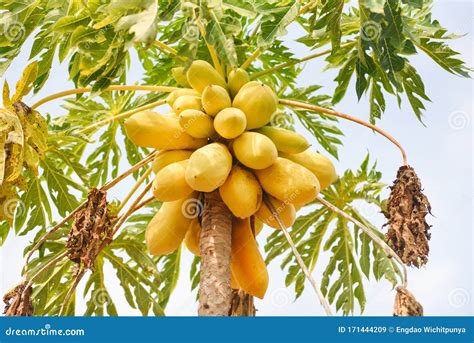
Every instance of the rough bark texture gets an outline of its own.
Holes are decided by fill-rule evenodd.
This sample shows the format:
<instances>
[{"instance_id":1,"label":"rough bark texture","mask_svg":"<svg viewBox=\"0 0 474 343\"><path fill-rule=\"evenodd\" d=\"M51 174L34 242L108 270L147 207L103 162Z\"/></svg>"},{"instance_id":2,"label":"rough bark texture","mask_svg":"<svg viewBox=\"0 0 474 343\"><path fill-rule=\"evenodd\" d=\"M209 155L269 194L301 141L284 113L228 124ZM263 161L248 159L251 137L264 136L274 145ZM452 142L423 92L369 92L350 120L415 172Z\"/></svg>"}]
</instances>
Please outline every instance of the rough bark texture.
<instances>
[{"instance_id":1,"label":"rough bark texture","mask_svg":"<svg viewBox=\"0 0 474 343\"><path fill-rule=\"evenodd\" d=\"M204 197L204 208L202 220L202 226L200 242L201 260L201 267L198 314L201 316L228 316L231 305L232 291L230 284L230 265L231 247L232 215L221 199L218 190L210 193L206 193Z\"/></svg>"},{"instance_id":2,"label":"rough bark texture","mask_svg":"<svg viewBox=\"0 0 474 343\"><path fill-rule=\"evenodd\" d=\"M393 316L423 316L423 308L421 304L417 301L411 292L406 289L402 287L398 287L396 296L395 300L394 311Z\"/></svg>"},{"instance_id":3,"label":"rough bark texture","mask_svg":"<svg viewBox=\"0 0 474 343\"><path fill-rule=\"evenodd\" d=\"M429 250L430 228L425 219L426 215L430 212L431 208L428 200L422 192L421 183L413 168L409 166L402 166L399 170L388 200L385 216L387 217L389 229L386 235L387 242L399 256L406 265L419 267L427 263Z\"/></svg>"},{"instance_id":4,"label":"rough bark texture","mask_svg":"<svg viewBox=\"0 0 474 343\"><path fill-rule=\"evenodd\" d=\"M31 298L32 288L25 289L26 284L20 284L11 291L6 294L3 299L5 306L4 312L5 316L33 316L33 309L32 302Z\"/></svg>"},{"instance_id":5,"label":"rough bark texture","mask_svg":"<svg viewBox=\"0 0 474 343\"><path fill-rule=\"evenodd\" d=\"M229 312L229 316L255 316L256 310L254 304L253 296L246 293L242 290L232 289L232 298L231 307Z\"/></svg>"}]
</instances>

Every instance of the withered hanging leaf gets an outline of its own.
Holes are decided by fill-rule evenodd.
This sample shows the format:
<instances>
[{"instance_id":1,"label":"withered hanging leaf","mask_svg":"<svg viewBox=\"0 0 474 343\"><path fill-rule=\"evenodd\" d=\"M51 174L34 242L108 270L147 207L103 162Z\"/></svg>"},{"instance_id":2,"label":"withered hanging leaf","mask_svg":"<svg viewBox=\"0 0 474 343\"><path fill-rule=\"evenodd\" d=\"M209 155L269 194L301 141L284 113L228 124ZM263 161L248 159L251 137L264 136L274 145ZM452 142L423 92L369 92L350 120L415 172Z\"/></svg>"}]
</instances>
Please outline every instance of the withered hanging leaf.
<instances>
[{"instance_id":1,"label":"withered hanging leaf","mask_svg":"<svg viewBox=\"0 0 474 343\"><path fill-rule=\"evenodd\" d=\"M68 236L68 240L66 246L68 250L68 258L74 262L79 263L83 263L86 268L93 269L94 263L97 256L104 245L108 245L111 241L112 235L112 225L113 217L109 214L107 206L106 192L94 188L90 191L87 203L85 207L75 215L74 223Z\"/></svg>"},{"instance_id":2,"label":"withered hanging leaf","mask_svg":"<svg viewBox=\"0 0 474 343\"><path fill-rule=\"evenodd\" d=\"M23 128L20 120L16 113L10 110L2 109L0 112L0 134L2 137L2 151L3 156L2 161L0 161L1 176L0 181L0 185L6 182L14 182L20 176L22 167L23 157L23 149L25 140Z\"/></svg>"},{"instance_id":3,"label":"withered hanging leaf","mask_svg":"<svg viewBox=\"0 0 474 343\"><path fill-rule=\"evenodd\" d=\"M397 287L397 293L395 299L394 311L393 316L423 316L423 308L421 304L416 300L412 293L405 288L401 287Z\"/></svg>"},{"instance_id":4,"label":"withered hanging leaf","mask_svg":"<svg viewBox=\"0 0 474 343\"><path fill-rule=\"evenodd\" d=\"M419 267L427 263L429 250L430 228L425 219L426 215L431 212L431 207L427 198L422 192L421 182L412 167L407 165L399 168L397 174L397 178L391 188L391 192L387 204L387 211L384 213L389 222L385 224L389 226L386 236L388 243L400 257L405 264L409 266L413 265Z\"/></svg>"},{"instance_id":5,"label":"withered hanging leaf","mask_svg":"<svg viewBox=\"0 0 474 343\"><path fill-rule=\"evenodd\" d=\"M38 176L38 168L40 161L44 159L44 155L47 149L47 142L48 134L46 121L41 116L38 112L32 110L26 105L20 101L16 101L7 109L0 109L0 208L0 220L7 220L8 224L11 225L15 216L18 199L18 193L22 190L26 190L28 182L27 174L30 170L34 176Z\"/></svg>"},{"instance_id":6,"label":"withered hanging leaf","mask_svg":"<svg viewBox=\"0 0 474 343\"><path fill-rule=\"evenodd\" d=\"M13 290L4 295L3 300L5 304L4 312L5 316L33 316L33 308L31 299L32 289L30 285L26 290L25 288L27 284L23 283L14 288Z\"/></svg>"}]
</instances>

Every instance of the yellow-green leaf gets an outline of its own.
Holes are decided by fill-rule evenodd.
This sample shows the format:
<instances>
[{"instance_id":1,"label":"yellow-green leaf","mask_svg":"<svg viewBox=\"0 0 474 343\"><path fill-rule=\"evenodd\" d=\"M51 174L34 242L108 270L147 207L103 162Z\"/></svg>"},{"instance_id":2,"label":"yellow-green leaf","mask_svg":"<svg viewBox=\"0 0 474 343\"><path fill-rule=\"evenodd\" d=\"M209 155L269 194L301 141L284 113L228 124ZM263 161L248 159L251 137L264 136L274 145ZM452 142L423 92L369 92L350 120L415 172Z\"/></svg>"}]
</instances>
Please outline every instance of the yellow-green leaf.
<instances>
[{"instance_id":1,"label":"yellow-green leaf","mask_svg":"<svg viewBox=\"0 0 474 343\"><path fill-rule=\"evenodd\" d=\"M10 89L6 79L5 81L2 94L3 98L3 105L6 109L7 108L11 107L12 103L10 97Z\"/></svg>"},{"instance_id":2,"label":"yellow-green leaf","mask_svg":"<svg viewBox=\"0 0 474 343\"><path fill-rule=\"evenodd\" d=\"M36 61L34 61L26 67L21 78L16 85L16 90L14 95L11 100L13 102L21 100L23 96L27 95L31 90L33 86L33 83L36 79L38 72L38 65Z\"/></svg>"}]
</instances>

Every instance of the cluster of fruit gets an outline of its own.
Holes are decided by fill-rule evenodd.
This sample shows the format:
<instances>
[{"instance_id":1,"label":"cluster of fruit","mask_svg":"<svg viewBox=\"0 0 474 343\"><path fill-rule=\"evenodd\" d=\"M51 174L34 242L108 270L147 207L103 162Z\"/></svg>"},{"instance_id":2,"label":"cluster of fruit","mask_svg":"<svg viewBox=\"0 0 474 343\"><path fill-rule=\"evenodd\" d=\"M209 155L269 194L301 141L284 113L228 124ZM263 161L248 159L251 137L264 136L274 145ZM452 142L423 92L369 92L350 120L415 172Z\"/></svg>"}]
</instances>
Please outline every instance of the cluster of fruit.
<instances>
[{"instance_id":1,"label":"cluster of fruit","mask_svg":"<svg viewBox=\"0 0 474 343\"><path fill-rule=\"evenodd\" d=\"M232 70L226 80L206 61L194 61L185 74L183 69L175 71L175 78L183 85L189 87L176 90L168 96L167 103L173 110L166 115L150 111L137 113L125 121L126 134L137 145L161 150L152 167L156 174L153 184L153 191L156 198L164 203L148 226L146 234L147 245L150 253L157 255L169 254L177 249L183 241L191 252L199 256L200 225L194 210L188 206L202 192L211 192L218 189L222 199L234 216L231 259L232 287L242 289L252 295L263 298L268 284L268 275L264 261L258 249L255 236L264 224L279 229L279 224L262 198L265 191L284 226L289 227L294 223L297 209L314 200L321 188L326 187L337 179L334 167L329 159L317 153L308 151L310 145L304 137L292 131L268 125L277 110L278 98L272 89L266 85L250 80L246 71L242 69Z\"/></svg>"}]
</instances>

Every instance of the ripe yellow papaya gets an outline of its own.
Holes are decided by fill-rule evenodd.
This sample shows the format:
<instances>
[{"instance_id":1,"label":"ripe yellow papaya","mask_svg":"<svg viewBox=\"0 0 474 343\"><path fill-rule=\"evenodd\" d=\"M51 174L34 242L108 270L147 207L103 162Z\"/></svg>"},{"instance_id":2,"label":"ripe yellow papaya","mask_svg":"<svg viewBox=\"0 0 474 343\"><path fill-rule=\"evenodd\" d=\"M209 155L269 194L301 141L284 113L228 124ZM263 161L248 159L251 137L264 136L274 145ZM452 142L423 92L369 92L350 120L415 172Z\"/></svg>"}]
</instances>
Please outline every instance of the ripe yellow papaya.
<instances>
[{"instance_id":1,"label":"ripe yellow papaya","mask_svg":"<svg viewBox=\"0 0 474 343\"><path fill-rule=\"evenodd\" d=\"M212 136L216 133L214 129L213 120L210 116L203 112L198 110L189 109L182 111L179 115L179 122L184 131L193 137L198 138L207 138Z\"/></svg>"},{"instance_id":2,"label":"ripe yellow papaya","mask_svg":"<svg viewBox=\"0 0 474 343\"><path fill-rule=\"evenodd\" d=\"M185 87L189 87L189 83L188 83L184 67L174 67L176 68L172 68L171 71L173 77L180 86Z\"/></svg>"},{"instance_id":3,"label":"ripe yellow papaya","mask_svg":"<svg viewBox=\"0 0 474 343\"><path fill-rule=\"evenodd\" d=\"M288 202L283 202L275 198L270 196L269 198L277 214L281 220L283 225L287 228L291 227L294 223L296 218L296 213L295 206ZM264 201L261 205L255 215L260 221L273 228L277 229L281 229L276 219Z\"/></svg>"},{"instance_id":4,"label":"ripe yellow papaya","mask_svg":"<svg viewBox=\"0 0 474 343\"><path fill-rule=\"evenodd\" d=\"M232 102L232 106L241 109L245 114L247 118L247 125L246 129L249 130L259 128L265 125L270 121L272 114L277 110L278 100L276 95L270 87L258 82L253 81L244 85L239 91Z\"/></svg>"},{"instance_id":5,"label":"ripe yellow papaya","mask_svg":"<svg viewBox=\"0 0 474 343\"><path fill-rule=\"evenodd\" d=\"M225 145L218 143L211 143L193 152L189 160L189 163L185 175L186 180L191 187L195 190L205 192L210 192L223 185L232 168L232 156Z\"/></svg>"},{"instance_id":6,"label":"ripe yellow papaya","mask_svg":"<svg viewBox=\"0 0 474 343\"><path fill-rule=\"evenodd\" d=\"M285 202L289 202L293 204L305 204L315 199L320 190L320 185L316 176L307 169L296 163L284 158L279 157L276 162L266 169L254 171L263 189L268 193L279 200Z\"/></svg>"},{"instance_id":7,"label":"ripe yellow papaya","mask_svg":"<svg viewBox=\"0 0 474 343\"><path fill-rule=\"evenodd\" d=\"M188 134L182 129L176 116L168 115L162 115L158 113L150 111L144 111L135 114L126 120L124 124L126 133L129 139L135 144L142 147L154 148L160 150L191 149L199 148L207 143L207 139L196 139Z\"/></svg>"},{"instance_id":8,"label":"ripe yellow papaya","mask_svg":"<svg viewBox=\"0 0 474 343\"><path fill-rule=\"evenodd\" d=\"M146 230L145 237L148 250L152 255L166 255L175 251L182 242L192 222L192 218L185 216L183 211L183 207L187 201L194 198L197 194L193 194L189 196L176 201L168 202L164 202L159 210L149 223Z\"/></svg>"},{"instance_id":9,"label":"ripe yellow papaya","mask_svg":"<svg viewBox=\"0 0 474 343\"><path fill-rule=\"evenodd\" d=\"M281 156L301 165L311 171L318 179L320 183L321 189L326 188L338 179L338 175L337 174L334 166L330 159L318 153L309 151L305 151L297 154L281 154Z\"/></svg>"},{"instance_id":10,"label":"ripe yellow papaya","mask_svg":"<svg viewBox=\"0 0 474 343\"><path fill-rule=\"evenodd\" d=\"M189 88L185 88L181 89L178 89L170 93L166 99L166 103L171 107L172 107L177 98L181 96L187 95L200 97L200 93L193 89Z\"/></svg>"},{"instance_id":11,"label":"ripe yellow papaya","mask_svg":"<svg viewBox=\"0 0 474 343\"><path fill-rule=\"evenodd\" d=\"M152 186L153 193L156 198L161 201L175 201L187 196L193 192L193 190L187 183L184 176L188 164L188 160L181 161L172 163L160 170L155 177Z\"/></svg>"},{"instance_id":12,"label":"ripe yellow papaya","mask_svg":"<svg viewBox=\"0 0 474 343\"><path fill-rule=\"evenodd\" d=\"M201 99L203 108L207 114L214 117L217 113L226 108L231 106L231 100L229 95L226 89L220 86L216 85L209 85L203 90Z\"/></svg>"},{"instance_id":13,"label":"ripe yellow papaya","mask_svg":"<svg viewBox=\"0 0 474 343\"><path fill-rule=\"evenodd\" d=\"M224 138L229 139L233 139L237 137L245 131L247 120L245 115L240 109L229 107L222 110L218 113L214 119L214 127L218 134Z\"/></svg>"},{"instance_id":14,"label":"ripe yellow papaya","mask_svg":"<svg viewBox=\"0 0 474 343\"><path fill-rule=\"evenodd\" d=\"M199 223L199 218L194 218L196 219L193 219L184 239L185 244L188 250L196 256L201 256L200 251L200 243L201 227Z\"/></svg>"},{"instance_id":15,"label":"ripe yellow papaya","mask_svg":"<svg viewBox=\"0 0 474 343\"><path fill-rule=\"evenodd\" d=\"M234 277L239 287L249 294L262 299L264 296L268 287L269 275L264 260L260 253L253 233L250 226L249 218L243 219L239 219L235 218L233 222L232 234L231 263L231 272Z\"/></svg>"},{"instance_id":16,"label":"ripe yellow papaya","mask_svg":"<svg viewBox=\"0 0 474 343\"><path fill-rule=\"evenodd\" d=\"M250 78L248 74L244 69L240 68L235 68L229 73L228 78L228 87L232 97L236 97L235 96L239 91L242 87L250 81Z\"/></svg>"},{"instance_id":17,"label":"ripe yellow papaya","mask_svg":"<svg viewBox=\"0 0 474 343\"><path fill-rule=\"evenodd\" d=\"M293 154L299 153L305 151L310 145L308 141L301 135L295 132L286 129L269 126L265 126L255 131L264 135L271 139L275 145L278 151L286 153Z\"/></svg>"},{"instance_id":18,"label":"ripe yellow papaya","mask_svg":"<svg viewBox=\"0 0 474 343\"><path fill-rule=\"evenodd\" d=\"M152 165L153 172L158 173L162 169L168 165L172 163L181 161L186 160L192 155L192 151L188 150L171 150L167 151L163 151L153 160Z\"/></svg>"},{"instance_id":19,"label":"ripe yellow papaya","mask_svg":"<svg viewBox=\"0 0 474 343\"><path fill-rule=\"evenodd\" d=\"M202 105L200 97L189 95L183 95L179 97L178 97L173 104L173 110L175 114L179 116L179 115L182 111L190 109L195 110L200 110L202 109Z\"/></svg>"},{"instance_id":20,"label":"ripe yellow papaya","mask_svg":"<svg viewBox=\"0 0 474 343\"><path fill-rule=\"evenodd\" d=\"M264 169L269 167L276 161L278 153L274 143L267 137L259 133L253 132L245 132L233 141L232 148L237 159L244 165L252 169Z\"/></svg>"},{"instance_id":21,"label":"ripe yellow papaya","mask_svg":"<svg viewBox=\"0 0 474 343\"><path fill-rule=\"evenodd\" d=\"M255 234L256 237L262 230L264 225L264 223L255 216L254 217Z\"/></svg>"},{"instance_id":22,"label":"ripe yellow papaya","mask_svg":"<svg viewBox=\"0 0 474 343\"><path fill-rule=\"evenodd\" d=\"M262 199L262 190L257 179L252 172L236 164L232 169L224 184L219 188L219 192L223 201L235 217L246 218L254 214L260 206Z\"/></svg>"},{"instance_id":23,"label":"ripe yellow papaya","mask_svg":"<svg viewBox=\"0 0 474 343\"><path fill-rule=\"evenodd\" d=\"M205 61L201 60L193 61L187 72L187 79L192 88L201 93L202 93L205 88L210 85L217 85L222 87L227 88L226 82L222 76L214 69L212 65Z\"/></svg>"}]
</instances>

